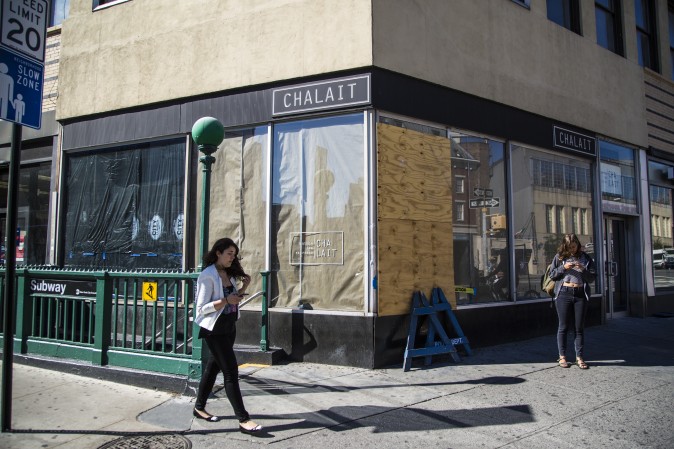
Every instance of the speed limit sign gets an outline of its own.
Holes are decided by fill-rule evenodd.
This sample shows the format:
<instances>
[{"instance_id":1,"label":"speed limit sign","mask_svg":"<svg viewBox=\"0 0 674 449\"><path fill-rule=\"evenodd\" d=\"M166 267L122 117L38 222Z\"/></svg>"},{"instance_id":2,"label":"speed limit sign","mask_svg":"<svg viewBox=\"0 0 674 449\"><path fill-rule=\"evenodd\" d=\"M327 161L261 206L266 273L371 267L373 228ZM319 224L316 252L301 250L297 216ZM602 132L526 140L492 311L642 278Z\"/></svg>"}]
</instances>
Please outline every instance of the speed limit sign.
<instances>
[{"instance_id":1,"label":"speed limit sign","mask_svg":"<svg viewBox=\"0 0 674 449\"><path fill-rule=\"evenodd\" d=\"M45 41L48 18L48 0L2 0L2 10L0 44L39 62L44 62L45 50Z\"/></svg>"}]
</instances>

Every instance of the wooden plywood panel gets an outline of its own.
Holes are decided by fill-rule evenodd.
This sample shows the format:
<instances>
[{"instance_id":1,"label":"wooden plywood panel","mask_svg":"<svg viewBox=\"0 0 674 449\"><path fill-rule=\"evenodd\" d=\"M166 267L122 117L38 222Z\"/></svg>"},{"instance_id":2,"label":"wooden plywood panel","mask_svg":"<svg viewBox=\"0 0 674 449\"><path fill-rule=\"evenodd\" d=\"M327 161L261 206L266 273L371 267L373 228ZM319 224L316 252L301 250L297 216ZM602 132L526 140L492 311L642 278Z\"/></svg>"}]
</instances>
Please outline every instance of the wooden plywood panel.
<instances>
[{"instance_id":1,"label":"wooden plywood panel","mask_svg":"<svg viewBox=\"0 0 674 449\"><path fill-rule=\"evenodd\" d=\"M452 188L450 143L448 139L424 134L410 130L378 123L377 139L378 145L378 213L381 219L409 219L436 222L452 222L452 207L451 196Z\"/></svg>"},{"instance_id":2,"label":"wooden plywood panel","mask_svg":"<svg viewBox=\"0 0 674 449\"><path fill-rule=\"evenodd\" d=\"M378 282L379 316L407 314L411 311L411 299L414 291L423 291L428 297L433 287L441 287L450 301L454 301L454 281L452 224L448 223L431 223L423 221L401 220L388 220L379 221L379 259Z\"/></svg>"},{"instance_id":3,"label":"wooden plywood panel","mask_svg":"<svg viewBox=\"0 0 674 449\"><path fill-rule=\"evenodd\" d=\"M388 125L378 124L378 147L378 312L380 316L410 314L413 291L423 291L428 297L433 287L441 287L448 298L454 301L454 280L452 221L452 187L450 143L448 139L428 135Z\"/></svg>"}]
</instances>

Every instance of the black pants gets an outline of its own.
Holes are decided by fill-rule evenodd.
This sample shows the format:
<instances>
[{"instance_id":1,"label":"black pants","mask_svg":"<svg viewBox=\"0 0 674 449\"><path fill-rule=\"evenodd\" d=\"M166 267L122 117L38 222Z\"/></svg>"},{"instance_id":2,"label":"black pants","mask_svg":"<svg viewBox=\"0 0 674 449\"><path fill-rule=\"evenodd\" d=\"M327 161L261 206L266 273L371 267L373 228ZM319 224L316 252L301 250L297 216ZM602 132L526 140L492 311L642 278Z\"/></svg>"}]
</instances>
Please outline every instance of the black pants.
<instances>
[{"instance_id":1,"label":"black pants","mask_svg":"<svg viewBox=\"0 0 674 449\"><path fill-rule=\"evenodd\" d=\"M584 325L587 306L587 301L584 293L581 288L573 289L569 289L562 287L555 300L559 323L557 337L558 352L560 356L565 356L566 350L568 327L568 322L573 312L575 327L575 335L574 344L576 357L583 358L584 340Z\"/></svg>"},{"instance_id":2,"label":"black pants","mask_svg":"<svg viewBox=\"0 0 674 449\"><path fill-rule=\"evenodd\" d=\"M232 329L229 333L222 335L210 335L202 337L210 351L210 355L207 361L202 367L202 376L200 382L195 404L195 408L199 410L204 410L208 398L213 388L219 371L222 371L224 378L224 384L227 397L234 411L236 417L242 422L247 421L250 417L244 406L238 379L238 366L233 347L236 335L236 329L232 325Z\"/></svg>"}]
</instances>

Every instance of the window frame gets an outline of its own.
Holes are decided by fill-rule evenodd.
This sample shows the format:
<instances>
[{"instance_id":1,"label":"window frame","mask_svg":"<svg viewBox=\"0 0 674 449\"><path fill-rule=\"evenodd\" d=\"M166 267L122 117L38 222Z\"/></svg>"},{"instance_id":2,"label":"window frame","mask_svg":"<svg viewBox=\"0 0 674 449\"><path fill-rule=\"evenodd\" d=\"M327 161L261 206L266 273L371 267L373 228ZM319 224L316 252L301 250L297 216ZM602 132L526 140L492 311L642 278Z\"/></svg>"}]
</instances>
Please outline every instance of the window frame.
<instances>
[{"instance_id":1,"label":"window frame","mask_svg":"<svg viewBox=\"0 0 674 449\"><path fill-rule=\"evenodd\" d=\"M607 8L604 4L599 1L595 1L595 22L597 33L597 44L621 56L624 56L624 45L622 12L621 7L621 2L617 0L608 0L611 6ZM599 41L599 19L598 12L600 11L612 18L613 40L612 45L613 43L614 48L610 48L601 44ZM609 40L607 35L606 37L607 41Z\"/></svg>"},{"instance_id":2,"label":"window frame","mask_svg":"<svg viewBox=\"0 0 674 449\"><path fill-rule=\"evenodd\" d=\"M670 78L674 81L674 0L668 0L668 9L669 43L670 63L670 67L671 71Z\"/></svg>"},{"instance_id":3,"label":"window frame","mask_svg":"<svg viewBox=\"0 0 674 449\"><path fill-rule=\"evenodd\" d=\"M579 35L582 35L582 31L581 26L582 22L580 12L580 5L579 0L546 0L547 18L551 21ZM561 11L563 16L560 21L557 17L551 15L552 10L551 4L558 7L561 7Z\"/></svg>"},{"instance_id":4,"label":"window frame","mask_svg":"<svg viewBox=\"0 0 674 449\"><path fill-rule=\"evenodd\" d=\"M643 67L648 68L656 72L660 72L660 64L658 56L658 52L657 31L655 13L655 3L651 0L634 0L635 10L635 28L637 40L637 63ZM648 44L648 64L647 62L641 44L643 37ZM644 22L643 27L639 22L637 12L640 4L643 10ZM644 28L645 25L649 28Z\"/></svg>"}]
</instances>

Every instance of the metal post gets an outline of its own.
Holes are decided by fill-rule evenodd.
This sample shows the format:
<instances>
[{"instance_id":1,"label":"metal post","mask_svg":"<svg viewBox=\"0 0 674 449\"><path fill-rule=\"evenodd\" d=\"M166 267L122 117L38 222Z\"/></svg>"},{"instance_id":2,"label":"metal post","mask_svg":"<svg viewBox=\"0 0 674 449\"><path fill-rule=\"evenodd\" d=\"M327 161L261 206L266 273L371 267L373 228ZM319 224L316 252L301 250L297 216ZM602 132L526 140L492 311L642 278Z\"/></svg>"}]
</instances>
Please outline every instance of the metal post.
<instances>
[{"instance_id":1,"label":"metal post","mask_svg":"<svg viewBox=\"0 0 674 449\"><path fill-rule=\"evenodd\" d=\"M12 386L13 360L13 348L15 313L14 303L15 301L14 282L16 267L16 240L17 218L16 214L17 204L22 129L20 125L14 124L12 130L12 139L10 156L8 186L7 205L5 255L5 284L3 310L3 352L2 375L2 391L1 395L2 407L1 423L3 432L11 430Z\"/></svg>"},{"instance_id":2,"label":"metal post","mask_svg":"<svg viewBox=\"0 0 674 449\"><path fill-rule=\"evenodd\" d=\"M210 185L211 167L215 160L215 159L211 154L217 150L217 147L208 146L204 145L200 145L198 149L206 155L200 157L200 161L203 165L202 171L203 175L202 190L201 221L200 246L199 266L201 267L203 256L208 252L209 236L209 221L210 199Z\"/></svg>"},{"instance_id":3,"label":"metal post","mask_svg":"<svg viewBox=\"0 0 674 449\"><path fill-rule=\"evenodd\" d=\"M261 322L261 332L260 351L264 352L268 351L270 346L269 337L269 327L268 304L268 277L270 274L269 270L260 272L262 279L262 293L263 291L262 299Z\"/></svg>"}]
</instances>

